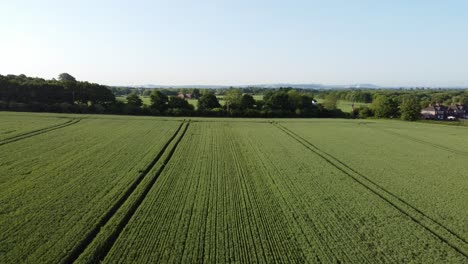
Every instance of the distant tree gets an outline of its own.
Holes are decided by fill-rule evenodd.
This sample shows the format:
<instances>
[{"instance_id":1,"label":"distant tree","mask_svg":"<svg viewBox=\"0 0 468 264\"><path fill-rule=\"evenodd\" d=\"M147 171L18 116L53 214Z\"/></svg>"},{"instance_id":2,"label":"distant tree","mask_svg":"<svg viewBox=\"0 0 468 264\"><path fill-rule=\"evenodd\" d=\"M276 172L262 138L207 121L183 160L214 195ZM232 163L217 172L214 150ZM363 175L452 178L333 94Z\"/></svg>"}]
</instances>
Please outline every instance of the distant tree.
<instances>
[{"instance_id":1,"label":"distant tree","mask_svg":"<svg viewBox=\"0 0 468 264\"><path fill-rule=\"evenodd\" d=\"M168 101L168 97L163 93L161 91L155 90L151 93L150 97L151 103L150 109L151 108L160 112L160 113L164 112L167 106Z\"/></svg>"},{"instance_id":2,"label":"distant tree","mask_svg":"<svg viewBox=\"0 0 468 264\"><path fill-rule=\"evenodd\" d=\"M413 96L409 96L405 98L404 98L400 106L401 119L405 120L410 121L418 120L420 118L421 106L418 102L417 98Z\"/></svg>"},{"instance_id":3,"label":"distant tree","mask_svg":"<svg viewBox=\"0 0 468 264\"><path fill-rule=\"evenodd\" d=\"M423 100L419 102L419 104L421 108L425 108L429 106L430 102L429 100Z\"/></svg>"},{"instance_id":4,"label":"distant tree","mask_svg":"<svg viewBox=\"0 0 468 264\"><path fill-rule=\"evenodd\" d=\"M59 73L58 79L59 81L64 82L76 82L76 78L71 75L67 73L61 73L60 75Z\"/></svg>"},{"instance_id":5,"label":"distant tree","mask_svg":"<svg viewBox=\"0 0 468 264\"><path fill-rule=\"evenodd\" d=\"M337 95L333 94L328 94L325 98L324 102L321 104L323 105L325 109L330 110L336 110L337 106L337 103L338 99Z\"/></svg>"},{"instance_id":6,"label":"distant tree","mask_svg":"<svg viewBox=\"0 0 468 264\"><path fill-rule=\"evenodd\" d=\"M199 89L193 89L192 93L192 97L195 99L196 99L200 98L201 94Z\"/></svg>"},{"instance_id":7,"label":"distant tree","mask_svg":"<svg viewBox=\"0 0 468 264\"><path fill-rule=\"evenodd\" d=\"M58 79L61 83L62 82L66 90L71 93L71 103L73 103L74 104L76 100L75 96L76 92L77 82L75 78L71 75L67 73L61 73L60 75L59 73Z\"/></svg>"},{"instance_id":8,"label":"distant tree","mask_svg":"<svg viewBox=\"0 0 468 264\"><path fill-rule=\"evenodd\" d=\"M244 94L242 97L241 102L241 108L245 110L246 109L253 109L255 106L256 102L252 95L248 94Z\"/></svg>"},{"instance_id":9,"label":"distant tree","mask_svg":"<svg viewBox=\"0 0 468 264\"><path fill-rule=\"evenodd\" d=\"M230 89L226 91L223 98L224 99L227 110L229 111L233 109L238 109L241 107L242 99L242 93L240 89Z\"/></svg>"},{"instance_id":10,"label":"distant tree","mask_svg":"<svg viewBox=\"0 0 468 264\"><path fill-rule=\"evenodd\" d=\"M150 96L152 92L150 89L145 89L144 91L143 89L142 95L145 96Z\"/></svg>"},{"instance_id":11,"label":"distant tree","mask_svg":"<svg viewBox=\"0 0 468 264\"><path fill-rule=\"evenodd\" d=\"M211 92L207 92L203 94L198 101L198 109L201 111L210 110L216 108L220 108L221 106L216 96Z\"/></svg>"},{"instance_id":12,"label":"distant tree","mask_svg":"<svg viewBox=\"0 0 468 264\"><path fill-rule=\"evenodd\" d=\"M182 109L193 110L193 105L189 104L188 101L182 98L175 96L171 96L173 97L169 97L168 104L168 108L177 108Z\"/></svg>"},{"instance_id":13,"label":"distant tree","mask_svg":"<svg viewBox=\"0 0 468 264\"><path fill-rule=\"evenodd\" d=\"M371 106L374 113L375 117L382 118L388 118L397 116L398 112L398 105L394 100L387 96L383 95L378 95L374 100Z\"/></svg>"},{"instance_id":14,"label":"distant tree","mask_svg":"<svg viewBox=\"0 0 468 264\"><path fill-rule=\"evenodd\" d=\"M368 107L364 106L365 107L362 107L358 109L358 114L356 115L360 118L365 118L372 117L374 115L372 109Z\"/></svg>"},{"instance_id":15,"label":"distant tree","mask_svg":"<svg viewBox=\"0 0 468 264\"><path fill-rule=\"evenodd\" d=\"M127 99L127 104L128 104L135 107L140 107L144 104L143 103L141 99L136 93L131 93L133 94L128 95L126 99Z\"/></svg>"},{"instance_id":16,"label":"distant tree","mask_svg":"<svg viewBox=\"0 0 468 264\"><path fill-rule=\"evenodd\" d=\"M289 100L289 98L288 91L284 90L281 90L270 93L267 93L265 97L264 96L265 103L267 107L273 110L279 110L282 112L287 113L295 110L293 105L292 107Z\"/></svg>"}]
</instances>

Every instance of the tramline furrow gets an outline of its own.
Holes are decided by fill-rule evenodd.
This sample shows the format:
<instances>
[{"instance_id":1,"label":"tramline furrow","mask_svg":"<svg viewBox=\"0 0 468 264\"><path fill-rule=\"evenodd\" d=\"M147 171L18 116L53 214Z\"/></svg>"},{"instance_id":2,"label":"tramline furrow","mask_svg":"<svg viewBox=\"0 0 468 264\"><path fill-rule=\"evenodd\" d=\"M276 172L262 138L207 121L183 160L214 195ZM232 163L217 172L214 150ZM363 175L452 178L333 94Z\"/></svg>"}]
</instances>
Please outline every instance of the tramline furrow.
<instances>
[{"instance_id":1,"label":"tramline furrow","mask_svg":"<svg viewBox=\"0 0 468 264\"><path fill-rule=\"evenodd\" d=\"M202 195L201 192L197 191L202 183L203 178L193 178L186 176L182 177L164 177L169 178L177 179L174 186L159 185L159 189L163 189L167 191L169 195L162 195L168 197L167 202L166 202L155 197L152 199L160 205L171 205L167 208L181 208L178 213L178 216L165 217L157 218L155 222L162 223L167 222L167 219L182 219L178 221L172 221L168 224L162 224L161 226L170 226L163 234L157 234L160 226L151 227L152 232L147 236L153 238L166 246L164 248L168 249L167 245L171 246L169 251L176 250L180 253L177 254L181 258L188 257L184 252L188 249L186 241L191 238L190 227L197 218L193 215L201 215L192 211L202 199L197 199L198 194ZM190 140L185 140L181 152L182 153L192 152L203 153L204 149L190 149L191 144L185 143ZM179 167L183 161L179 154L177 162L171 162L171 171L167 171L166 175L171 175L175 168ZM196 164L193 169L184 173L182 170L182 175L198 175L196 172L202 169ZM177 256L169 255L164 255L157 258L160 261L171 261L171 258ZM188 223L186 217L186 206L191 208ZM161 208L160 212L171 211L166 209ZM179 235L186 238L180 238L182 242L179 245ZM184 196L177 198L180 194L184 194ZM176 234L177 239L174 239L174 234ZM188 224L187 228L184 227L187 222ZM151 214L149 210L147 214ZM204 147L205 143L201 146ZM177 189L175 192L172 190ZM175 201L176 203L170 202Z\"/></svg>"},{"instance_id":2,"label":"tramline furrow","mask_svg":"<svg viewBox=\"0 0 468 264\"><path fill-rule=\"evenodd\" d=\"M157 206L165 204L165 205L169 204L171 208L182 208L186 203L190 196L177 197L181 194L187 194L186 190L191 190L192 181L183 181L181 185L179 179L175 177L164 177L163 181L158 181L158 186L161 186L152 197L148 202L157 204ZM181 221L171 221L166 225L157 225L147 229L133 229L136 233L129 231L133 236L151 237L154 241L158 241L158 244L165 248L174 246L175 239L173 239L172 230L177 230L178 226L173 228L173 225L178 225ZM147 211L142 210L137 213L142 214L142 219L151 219L155 217L154 222L165 222L171 219L180 219L180 216L176 210L160 210L160 213L156 214L152 214L151 211L145 210ZM153 249L142 244L138 246L143 249L144 256L147 252L150 256ZM170 173L174 166L168 166L166 172ZM178 164L177 159L171 159L171 164ZM157 258L161 259L167 256L159 254ZM158 190L165 190L164 192ZM125 246L123 250L127 249Z\"/></svg>"},{"instance_id":3,"label":"tramline furrow","mask_svg":"<svg viewBox=\"0 0 468 264\"><path fill-rule=\"evenodd\" d=\"M302 215L301 219L308 220L308 222L303 222L301 223L297 222L300 219L293 219L296 221L298 227L302 229L306 227L312 228L312 233L315 237L314 241L322 241L322 243L316 246L310 246L316 249L322 251L322 256L328 258L335 255L336 251L328 247L328 243L325 243L320 235L319 237L318 234L321 234L320 230L325 230L324 225L317 226L319 223L313 220L309 215L302 211L298 211L289 205L291 204L295 204L299 208L308 208L307 204L304 200L303 196L298 195L294 195L298 190L293 181L289 182L293 184L291 187L289 183L284 182L281 184L274 184L277 186L284 186L288 189L287 193L290 195L287 199L280 187L278 190L286 204L290 206L288 207L297 215ZM278 179L288 179L288 177L282 173L280 169L277 166L277 164L272 162L267 165L262 161L264 168L269 168L273 167L279 174L284 176L282 177L278 177ZM306 235L303 230L304 237L308 239L310 235ZM325 253L323 246L327 249ZM330 258L326 261L332 261ZM261 156L260 152L257 156ZM269 160L267 158L267 163Z\"/></svg>"},{"instance_id":4,"label":"tramline furrow","mask_svg":"<svg viewBox=\"0 0 468 264\"><path fill-rule=\"evenodd\" d=\"M410 135L405 135L386 129L379 129L379 130L389 134L392 135L399 137L418 143L422 144L439 149L457 154L459 155L468 156L468 152L466 152L441 145L434 143L429 142L424 140L409 136Z\"/></svg>"},{"instance_id":5,"label":"tramline furrow","mask_svg":"<svg viewBox=\"0 0 468 264\"><path fill-rule=\"evenodd\" d=\"M150 236L155 238L155 240L160 240L159 236L161 236L165 233L164 230L157 229L162 227L154 228L147 229L145 233L139 233L141 232L138 228L135 233L131 234L135 236L142 237ZM154 196L154 200L158 199L158 202L163 203L170 199L170 196L163 193L157 192ZM171 186L175 179L171 178L163 178L158 180L158 186ZM173 215L169 215L169 211L163 211L159 214L154 215L156 219L160 218L165 219L171 218ZM141 211L139 210L135 213L142 213L142 216L145 220L149 215L149 211ZM139 244L135 246L142 248L143 253L151 253L151 249L143 247ZM127 253L126 252L127 248L123 248L123 254ZM129 221L129 225L133 224ZM145 201L152 202L152 201L145 200ZM122 231L124 232L127 230L125 229ZM139 242L141 241L136 241Z\"/></svg>"},{"instance_id":6,"label":"tramline furrow","mask_svg":"<svg viewBox=\"0 0 468 264\"><path fill-rule=\"evenodd\" d=\"M326 224L321 226L324 230L328 230L328 234L334 241L333 245L342 243L342 241L356 241L355 240L348 231L353 229L348 224L353 221L351 215L342 208L344 208L334 195L330 196L324 188L322 188L322 183L315 180L315 177L310 177L313 182L312 186L322 192L317 197L327 197L328 200L333 201L333 203L340 206L333 206L333 212L340 212L340 220L335 213L330 214L326 214L326 216L322 216L319 223L340 223L333 226L340 232L333 230L329 230L330 225ZM291 194L302 193L294 199L299 199L299 203L302 204L301 208L308 208L304 198L300 197L308 197L311 201L318 195L312 196L316 192L311 192L305 188L305 185L301 184L294 184L302 181L297 178L293 179L289 177L281 177L281 179L288 181L293 185L295 189L291 191ZM369 263L374 261L369 260L366 253L361 250L361 248L345 244L347 245L339 246L340 249L345 247L349 249L351 253L345 254L346 258L354 257L358 257L357 261L361 263L365 261ZM296 163L299 169L307 170L311 168L304 166L308 162L304 160L304 162ZM342 221L341 217L344 217L350 221ZM280 171L278 167L274 164L270 166L276 167L277 171ZM342 251L331 250L335 252L341 253ZM285 182L282 183L286 185L290 186ZM352 252L357 249L359 252ZM344 235L347 239L344 240L343 237Z\"/></svg>"},{"instance_id":7,"label":"tramline furrow","mask_svg":"<svg viewBox=\"0 0 468 264\"><path fill-rule=\"evenodd\" d=\"M292 165L285 162L284 166L279 163L270 161L275 160L275 155L268 151L257 154L260 157L271 154L273 156L266 158L267 161L272 163L263 166L270 167L275 167L281 177L277 177L276 179L286 181L282 183L276 183L273 185L280 186L289 187L288 180L294 187L288 193L293 195L292 199L298 199L301 201L293 202L292 204L298 205L298 208L308 208L311 201L315 199L313 193L310 189L305 189L305 185L296 183L304 181L302 179L296 178L292 175L282 174L280 168L287 168ZM324 230L328 230L328 233L333 242L332 245L337 245L341 244L343 240L342 235L346 236L350 239L346 241L354 241L357 239L348 231L355 229L347 224L349 223L341 220L341 215L351 220L351 216L345 211L341 210L344 206L334 206L333 213L322 215L321 220L326 219L329 220L319 221L325 223ZM344 252L348 257L357 258L360 263L364 261L371 262L375 262L375 260L369 260L369 255L362 251L361 247L350 247ZM304 162L300 162L295 166L299 166L298 171L302 170L306 171L312 169L309 167L303 167L308 163L305 159ZM326 223L336 223L336 221L340 221L340 225L334 226L340 231L336 232L336 229L330 230L326 227L332 227ZM314 181L310 186L319 187L318 191L321 190L322 183ZM327 190L324 189L320 195L314 195L316 197L328 197ZM341 213L339 218L335 218L338 216L335 214L337 207ZM332 201L336 201L333 196L331 200L327 198L327 203L336 204L331 202ZM314 180L315 176L310 178L303 178L305 179ZM330 250L337 253L343 252L341 251ZM286 200L291 201L291 198L283 198ZM348 245L346 244L338 248L346 247ZM249 145L255 145L252 141ZM329 208L327 205L323 208ZM304 199L305 197L309 197L311 198ZM306 214L304 217L309 218ZM355 251L357 253L351 253ZM312 218L314 217L312 213Z\"/></svg>"},{"instance_id":8,"label":"tramline furrow","mask_svg":"<svg viewBox=\"0 0 468 264\"><path fill-rule=\"evenodd\" d=\"M379 189L410 208L418 213L425 218L426 218L433 222L441 228L463 242L463 243L468 244L468 242L462 237L438 221L434 219L417 208L391 192L366 176L352 168L332 155L327 153L297 134L285 127L277 124L289 132L296 136L307 144L331 158L329 159L335 161L339 164L343 166L344 168L361 177L371 184L375 186Z\"/></svg>"},{"instance_id":9,"label":"tramline furrow","mask_svg":"<svg viewBox=\"0 0 468 264\"><path fill-rule=\"evenodd\" d=\"M66 122L52 126L32 131L19 135L1 140L0 141L0 146L14 142L24 139L28 138L48 132L59 129L67 127L75 124L81 121L81 119L77 119L73 118L73 119L69 120Z\"/></svg>"},{"instance_id":10,"label":"tramline furrow","mask_svg":"<svg viewBox=\"0 0 468 264\"><path fill-rule=\"evenodd\" d=\"M86 249L93 241L98 234L100 229L104 227L135 190L155 165L166 151L171 143L178 135L185 123L185 126L180 136L176 141L172 149L169 150L169 153L158 171L146 187L143 192L136 200L119 223L116 228L105 240L104 244L97 250L93 253L93 259L98 260L102 260L108 252L117 238L119 233L121 232L146 196L149 191L171 157L178 144L185 134L189 125L189 123L182 122L173 135L163 147L153 160L125 192L110 209L99 222L74 249L63 262L68 263L74 262Z\"/></svg>"},{"instance_id":11,"label":"tramline furrow","mask_svg":"<svg viewBox=\"0 0 468 264\"><path fill-rule=\"evenodd\" d=\"M67 179L66 183L62 184L62 188L55 190L51 190L49 194L55 198L52 199L48 198L41 200L42 207L47 208L52 205L62 200L69 200L71 194L68 190L73 190L76 186L80 186L89 180L85 178L75 177ZM118 138L114 141L106 142L106 145L100 144L94 144L89 146L88 151L91 153L97 153L104 147L111 145L117 145L116 142L119 142ZM13 234L19 230L26 226L31 222L35 220L35 218L29 218L28 220L22 223L22 225L17 225L11 226L11 228L7 230L4 230L4 234L6 235L10 233ZM63 156L64 162L61 163L60 167L54 167L53 170L56 171L63 167L68 167L68 165L77 164L74 159L70 159L67 157L75 155L74 153L67 154ZM103 199L103 197L94 196L95 193L88 193L92 198L88 203L98 204L98 201ZM48 218L41 221L41 227L54 222L54 218ZM42 176L35 177L35 180L41 179L42 177L51 176L46 173ZM69 214L68 217L63 219L64 220L75 217L75 214ZM42 255L46 254L49 250L46 248L42 249ZM25 252L26 256L32 252ZM105 167L104 163L99 165ZM106 162L111 162L112 159L110 159ZM99 179L95 179L96 182ZM43 245L40 247L44 247L44 243Z\"/></svg>"},{"instance_id":12,"label":"tramline furrow","mask_svg":"<svg viewBox=\"0 0 468 264\"><path fill-rule=\"evenodd\" d=\"M431 218L405 201L358 172L331 155L321 150L314 145L288 129L276 122L275 126L313 152L318 155L336 168L344 173L361 185L382 199L418 224L446 244L467 258L468 258L468 245L464 239L459 236L454 232Z\"/></svg>"},{"instance_id":13,"label":"tramline furrow","mask_svg":"<svg viewBox=\"0 0 468 264\"><path fill-rule=\"evenodd\" d=\"M164 188L157 188L160 190L165 190L165 192L156 193L149 202L152 202L158 205L170 204L170 208L184 208L190 198L186 190L191 190L194 183L194 181L184 181L180 184L180 179L173 177L165 177L169 182L158 182L159 186L164 186ZM174 238L174 233L177 233L183 221L179 220L180 221L171 221L166 225L156 225L149 229L150 231L137 228L132 230L136 232L144 232L135 234L131 231L128 231L131 237L136 236L150 237L156 241L160 247L164 248L174 250L177 241ZM168 210L160 210L161 213L156 214L155 222L165 222L171 219L181 219L184 211ZM145 246L145 243L138 246L143 249L144 256L152 254L153 249ZM154 215L151 214L151 211L143 211L138 211L138 213L142 214L142 219L151 219ZM174 164L178 164L177 159L171 159L171 166L167 166L165 172L170 173L174 168ZM170 258L172 255L165 255L163 250L157 252L159 253L157 259L162 261L166 258ZM127 247L113 249L117 252L120 250L125 250ZM180 197L180 193L185 194L184 197ZM176 192L172 191L176 188Z\"/></svg>"},{"instance_id":14,"label":"tramline furrow","mask_svg":"<svg viewBox=\"0 0 468 264\"><path fill-rule=\"evenodd\" d=\"M53 155L55 159L59 159L61 162L50 164L43 164L47 166L47 170L38 169L39 171L43 171L43 173L35 176L36 180L46 177L50 177L51 174L47 171L58 171L63 170L64 167L70 167L83 161L77 158L77 151L66 151L70 148L70 144L75 144L79 143L85 145L87 153L98 156L103 147L121 146L120 142L124 136L126 131L124 127L113 134L117 134L122 130L122 138L116 136L112 140L106 141L102 140L98 141L91 138L84 142L71 143L67 140L64 144L60 144L56 147L47 146L46 150L41 150L40 155ZM31 187L26 184L32 184L34 183L25 182L21 177L8 182L9 187ZM72 182L74 181L85 180L81 178L73 179L67 178L66 180L68 185L73 186L78 183ZM44 197L42 204L45 206L52 201ZM30 151L26 147L21 150ZM112 159L108 159L108 162L112 162ZM80 130L84 130L85 128L80 127ZM84 162L82 167L86 167ZM79 168L81 166L74 166ZM51 190L53 193L55 190ZM18 149L17 151L22 151Z\"/></svg>"}]
</instances>

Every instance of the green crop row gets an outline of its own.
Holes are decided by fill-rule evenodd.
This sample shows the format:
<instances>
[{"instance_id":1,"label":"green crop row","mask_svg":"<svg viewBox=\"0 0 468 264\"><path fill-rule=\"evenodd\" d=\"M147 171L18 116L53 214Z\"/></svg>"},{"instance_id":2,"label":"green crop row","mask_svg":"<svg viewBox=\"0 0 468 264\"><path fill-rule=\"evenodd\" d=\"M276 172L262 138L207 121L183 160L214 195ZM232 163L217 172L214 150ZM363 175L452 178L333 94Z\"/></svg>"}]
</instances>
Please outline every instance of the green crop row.
<instances>
[{"instance_id":1,"label":"green crop row","mask_svg":"<svg viewBox=\"0 0 468 264\"><path fill-rule=\"evenodd\" d=\"M388 203L315 154L274 126L266 123L238 123L211 122L207 123L193 123L167 167L121 234L104 261L108 263L123 262L155 263L176 262L192 263L197 262L327 262L364 263L447 262L464 263L465 257Z\"/></svg>"},{"instance_id":2,"label":"green crop row","mask_svg":"<svg viewBox=\"0 0 468 264\"><path fill-rule=\"evenodd\" d=\"M452 231L468 242L468 187L467 182L468 137L464 136L468 132L467 128L399 122L372 122L368 123L352 122L323 122L318 126L311 123L284 123L285 126L315 145L320 149L342 161L383 188L387 190Z\"/></svg>"},{"instance_id":3,"label":"green crop row","mask_svg":"<svg viewBox=\"0 0 468 264\"><path fill-rule=\"evenodd\" d=\"M72 115L13 113L0 113L0 131L13 130L0 147L0 263L54 263L58 262L93 263L102 261L106 263L414 263L467 263L468 218L466 168L468 142L465 128L375 120L282 119L273 121L258 119L220 119L198 118L188 123L176 118L122 117L99 115Z\"/></svg>"},{"instance_id":4,"label":"green crop row","mask_svg":"<svg viewBox=\"0 0 468 264\"><path fill-rule=\"evenodd\" d=\"M58 262L66 258L76 245L81 242L140 173L174 132L180 122L163 122L131 120L120 121L101 119L88 119L67 127L27 138L8 144L0 146L0 237L0 262L5 263L32 262Z\"/></svg>"}]
</instances>

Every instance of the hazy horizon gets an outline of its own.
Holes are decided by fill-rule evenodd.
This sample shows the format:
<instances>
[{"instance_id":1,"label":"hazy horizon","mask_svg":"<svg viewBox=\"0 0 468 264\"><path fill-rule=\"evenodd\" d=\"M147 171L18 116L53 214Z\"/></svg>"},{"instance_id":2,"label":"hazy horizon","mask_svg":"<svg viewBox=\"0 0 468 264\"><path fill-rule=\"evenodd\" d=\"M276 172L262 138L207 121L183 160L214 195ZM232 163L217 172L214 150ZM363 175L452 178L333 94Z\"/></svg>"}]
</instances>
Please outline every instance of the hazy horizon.
<instances>
[{"instance_id":1,"label":"hazy horizon","mask_svg":"<svg viewBox=\"0 0 468 264\"><path fill-rule=\"evenodd\" d=\"M0 3L0 31L4 37L0 43L0 74L22 74L50 79L65 71L79 79L103 84L128 86L149 84L173 86L180 85L197 85L230 86L286 83L297 84L347 85L367 83L385 87L416 86L441 87L468 87L468 33L467 2L461 1L291 1L287 3L279 1L241 1L229 2L209 1L102 1L96 2L87 0L76 2L50 1L17 1Z\"/></svg>"}]
</instances>

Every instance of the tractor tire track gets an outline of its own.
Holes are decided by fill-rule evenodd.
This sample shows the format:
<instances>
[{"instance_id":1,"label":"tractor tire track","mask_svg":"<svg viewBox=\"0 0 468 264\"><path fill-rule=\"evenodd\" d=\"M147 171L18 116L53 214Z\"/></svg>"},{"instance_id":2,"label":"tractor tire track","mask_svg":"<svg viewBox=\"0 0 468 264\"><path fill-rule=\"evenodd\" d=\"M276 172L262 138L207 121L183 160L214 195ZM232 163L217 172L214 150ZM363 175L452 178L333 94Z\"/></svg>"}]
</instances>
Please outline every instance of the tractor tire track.
<instances>
[{"instance_id":1,"label":"tractor tire track","mask_svg":"<svg viewBox=\"0 0 468 264\"><path fill-rule=\"evenodd\" d=\"M24 139L28 138L48 132L73 125L81 121L81 119L71 119L66 122L48 127L32 131L8 138L0 141L0 146L3 145L14 142Z\"/></svg>"},{"instance_id":2,"label":"tractor tire track","mask_svg":"<svg viewBox=\"0 0 468 264\"><path fill-rule=\"evenodd\" d=\"M335 161L347 169L363 178L367 181L376 186L387 193L391 196L412 209L416 211L438 225L443 228L450 233L455 236L466 244L468 244L467 240L446 227L441 223L426 214L408 202L399 197L369 178L361 173L357 171L335 157L322 150L316 146L294 132L285 127L277 124L311 146L317 150L325 154L330 157Z\"/></svg>"},{"instance_id":3,"label":"tractor tire track","mask_svg":"<svg viewBox=\"0 0 468 264\"><path fill-rule=\"evenodd\" d=\"M93 241L96 237L101 229L106 225L115 214L123 205L152 169L161 158L169 146L174 140L179 133L185 123L185 127L181 135L178 139L154 177L126 214L124 218L119 223L118 227L106 241L105 245L100 252L95 252L94 259L97 260L101 260L105 257L117 238L119 234L127 224L134 213L144 199L169 160L174 152L178 144L185 134L189 124L183 121L176 130L175 132L151 162L145 169L129 187L125 192L109 210L101 219L95 227L87 233L85 237L61 263L73 263L86 249Z\"/></svg>"},{"instance_id":4,"label":"tractor tire track","mask_svg":"<svg viewBox=\"0 0 468 264\"><path fill-rule=\"evenodd\" d=\"M141 194L122 220L119 224L117 228L107 240L103 249L95 255L95 259L101 262L105 258L112 247L116 241L118 237L128 223L147 195L157 180L164 170L164 169L169 162L176 150L178 145L184 137L189 126L189 122L185 126L180 136L177 140L174 145L170 150L167 156L164 160L161 166L157 171L154 176Z\"/></svg>"},{"instance_id":5,"label":"tractor tire track","mask_svg":"<svg viewBox=\"0 0 468 264\"><path fill-rule=\"evenodd\" d=\"M356 171L333 156L321 150L311 143L295 133L278 123L272 123L272 124L289 136L319 156L333 166L376 195L382 199L402 213L407 216L413 221L428 231L443 242L468 259L468 244L465 239L440 223L389 191L379 185L360 173Z\"/></svg>"},{"instance_id":6,"label":"tractor tire track","mask_svg":"<svg viewBox=\"0 0 468 264\"><path fill-rule=\"evenodd\" d=\"M458 150L441 145L423 140L413 137L407 135L403 135L399 133L391 131L384 129L379 129L382 131L389 134L403 138L414 142L426 145L432 147L447 151L456 154L466 156L468 157L468 152L463 152L465 151Z\"/></svg>"}]
</instances>

